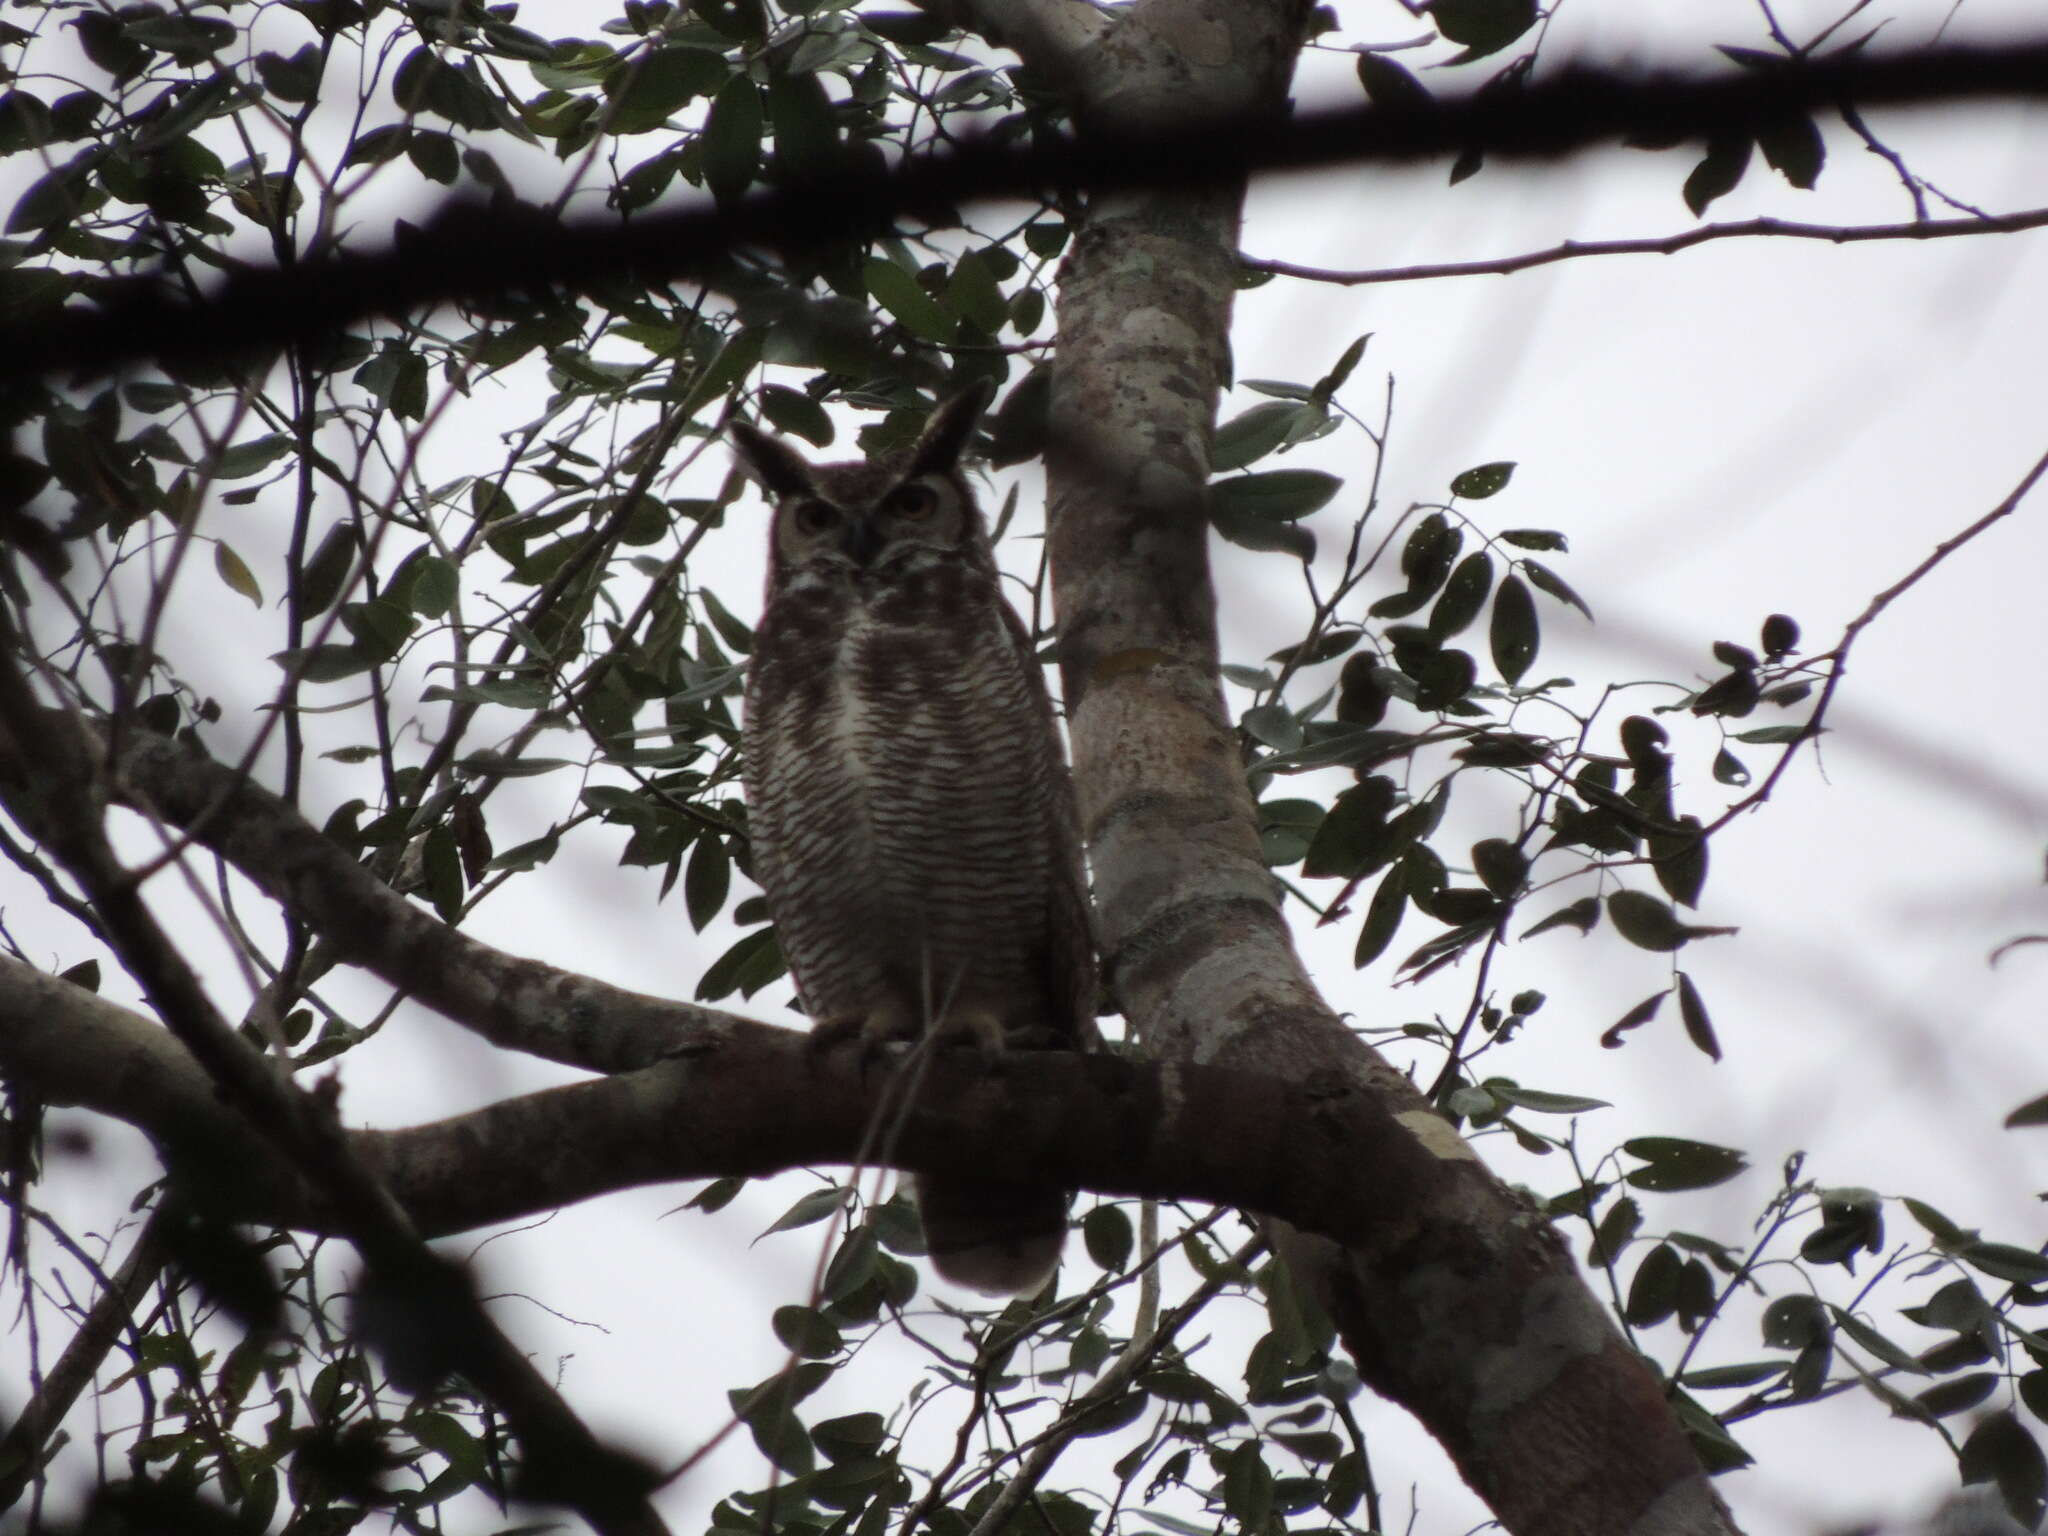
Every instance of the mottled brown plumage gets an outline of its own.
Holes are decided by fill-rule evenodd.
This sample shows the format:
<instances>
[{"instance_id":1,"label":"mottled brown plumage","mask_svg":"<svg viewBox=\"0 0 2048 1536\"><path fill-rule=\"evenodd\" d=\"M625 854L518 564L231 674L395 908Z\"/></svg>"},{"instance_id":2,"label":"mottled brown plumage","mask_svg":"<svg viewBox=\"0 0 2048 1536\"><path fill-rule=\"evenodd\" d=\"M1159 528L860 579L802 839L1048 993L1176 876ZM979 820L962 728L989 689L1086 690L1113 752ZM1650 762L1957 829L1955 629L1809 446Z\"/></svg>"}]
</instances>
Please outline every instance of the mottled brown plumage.
<instances>
[{"instance_id":1,"label":"mottled brown plumage","mask_svg":"<svg viewBox=\"0 0 2048 1536\"><path fill-rule=\"evenodd\" d=\"M786 443L740 424L732 429L740 454L776 500L766 597L746 693L746 779L754 872L766 891L803 1005L819 1030L856 1032L869 1041L918 1037L932 1028L969 1035L984 1052L1020 1045L1076 1048L1092 1035L1095 976L1076 814L1041 665L1006 601L983 519L957 463L988 396L980 387L939 406L919 443L901 460L812 465ZM1056 1267L1071 1194L1020 1169L991 1168L924 1178L918 1192L929 1248L941 1275L994 1294L1037 1289Z\"/></svg>"}]
</instances>

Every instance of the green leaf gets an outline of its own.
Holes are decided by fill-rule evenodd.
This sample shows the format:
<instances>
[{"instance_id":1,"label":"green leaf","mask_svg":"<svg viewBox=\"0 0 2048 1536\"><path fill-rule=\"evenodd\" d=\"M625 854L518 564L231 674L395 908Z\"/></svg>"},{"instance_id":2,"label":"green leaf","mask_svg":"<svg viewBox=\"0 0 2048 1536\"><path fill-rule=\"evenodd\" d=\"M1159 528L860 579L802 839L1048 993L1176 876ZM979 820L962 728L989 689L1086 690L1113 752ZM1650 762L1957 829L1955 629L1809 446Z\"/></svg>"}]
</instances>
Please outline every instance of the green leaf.
<instances>
[{"instance_id":1,"label":"green leaf","mask_svg":"<svg viewBox=\"0 0 2048 1536\"><path fill-rule=\"evenodd\" d=\"M323 643L314 646L293 648L271 654L270 659L307 682L320 683L335 681L367 671L375 662L353 644Z\"/></svg>"},{"instance_id":2,"label":"green leaf","mask_svg":"<svg viewBox=\"0 0 2048 1536\"><path fill-rule=\"evenodd\" d=\"M1568 549L1567 540L1562 533L1551 530L1529 529L1509 529L1497 535L1501 541L1525 549L1562 552Z\"/></svg>"},{"instance_id":3,"label":"green leaf","mask_svg":"<svg viewBox=\"0 0 2048 1536\"><path fill-rule=\"evenodd\" d=\"M1357 56L1356 69L1361 84L1374 104L1382 107L1411 110L1425 109L1433 104L1433 96L1407 68L1383 53L1363 52Z\"/></svg>"},{"instance_id":4,"label":"green leaf","mask_svg":"<svg viewBox=\"0 0 2048 1536\"><path fill-rule=\"evenodd\" d=\"M1759 129L1757 143L1768 164L1796 188L1808 191L1814 187L1825 161L1825 143L1817 126L1810 116L1794 112Z\"/></svg>"},{"instance_id":5,"label":"green leaf","mask_svg":"<svg viewBox=\"0 0 2048 1536\"><path fill-rule=\"evenodd\" d=\"M1576 1114L1613 1106L1606 1100L1525 1088L1502 1079L1488 1079L1482 1086L1497 1100L1534 1113L1555 1114Z\"/></svg>"},{"instance_id":6,"label":"green leaf","mask_svg":"<svg viewBox=\"0 0 2048 1536\"><path fill-rule=\"evenodd\" d=\"M1428 10L1442 36L1465 47L1465 52L1450 62L1463 63L1504 49L1533 27L1539 14L1536 0L1435 0Z\"/></svg>"},{"instance_id":7,"label":"green leaf","mask_svg":"<svg viewBox=\"0 0 2048 1536\"><path fill-rule=\"evenodd\" d=\"M1956 1251L1958 1256L1973 1267L1996 1278L2016 1284L2037 1285L2048 1280L2048 1258L2036 1251L2009 1244L1990 1242L1975 1242L1959 1247Z\"/></svg>"},{"instance_id":8,"label":"green leaf","mask_svg":"<svg viewBox=\"0 0 2048 1536\"><path fill-rule=\"evenodd\" d=\"M356 138L350 145L341 162L343 168L355 165L374 165L386 163L404 152L412 131L410 124L398 123L370 130Z\"/></svg>"},{"instance_id":9,"label":"green leaf","mask_svg":"<svg viewBox=\"0 0 2048 1536\"><path fill-rule=\"evenodd\" d=\"M792 1353L803 1359L823 1359L838 1354L844 1344L840 1329L821 1312L811 1307L796 1305L785 1305L775 1309L771 1316L771 1325L776 1336Z\"/></svg>"},{"instance_id":10,"label":"green leaf","mask_svg":"<svg viewBox=\"0 0 2048 1536\"><path fill-rule=\"evenodd\" d=\"M2048 1499L2048 1468L2039 1445L2010 1410L2001 1410L1980 1421L1968 1436L1959 1453L1961 1479L1964 1484L1995 1483L2011 1516L2030 1532L2038 1526Z\"/></svg>"},{"instance_id":11,"label":"green leaf","mask_svg":"<svg viewBox=\"0 0 2048 1536\"><path fill-rule=\"evenodd\" d=\"M695 1001L718 1002L736 990L748 997L770 981L785 968L772 928L764 928L742 937L705 971L695 990Z\"/></svg>"},{"instance_id":12,"label":"green leaf","mask_svg":"<svg viewBox=\"0 0 2048 1536\"><path fill-rule=\"evenodd\" d=\"M1631 1008L1601 1035L1600 1042L1603 1048L1613 1049L1620 1047L1622 1035L1649 1022L1661 1008L1664 1000L1669 994L1667 990L1660 990Z\"/></svg>"},{"instance_id":13,"label":"green leaf","mask_svg":"<svg viewBox=\"0 0 2048 1536\"><path fill-rule=\"evenodd\" d=\"M1589 607L1572 588L1546 566L1532 559L1524 559L1519 563L1533 585L1554 599L1576 608L1590 621L1593 617Z\"/></svg>"},{"instance_id":14,"label":"green leaf","mask_svg":"<svg viewBox=\"0 0 2048 1536\"><path fill-rule=\"evenodd\" d=\"M729 893L731 861L718 837L709 834L697 838L683 879L686 911L693 930L700 932L724 907Z\"/></svg>"},{"instance_id":15,"label":"green leaf","mask_svg":"<svg viewBox=\"0 0 2048 1536\"><path fill-rule=\"evenodd\" d=\"M1910 1353L1894 1343L1873 1327L1841 1308L1830 1304L1828 1309L1837 1328L1860 1347L1888 1366L1917 1375L1928 1375L1928 1368Z\"/></svg>"},{"instance_id":16,"label":"green leaf","mask_svg":"<svg viewBox=\"0 0 2048 1536\"><path fill-rule=\"evenodd\" d=\"M428 833L422 846L422 864L428 898L443 921L452 924L461 917L465 887L458 842L452 827L444 824L435 827Z\"/></svg>"},{"instance_id":17,"label":"green leaf","mask_svg":"<svg viewBox=\"0 0 2048 1536\"><path fill-rule=\"evenodd\" d=\"M1493 561L1485 551L1475 551L1457 564L1440 594L1427 622L1429 633L1440 640L1449 638L1463 630L1479 614L1492 587Z\"/></svg>"},{"instance_id":18,"label":"green leaf","mask_svg":"<svg viewBox=\"0 0 2048 1536\"><path fill-rule=\"evenodd\" d=\"M1788 1367L1783 1360L1740 1363L1686 1372L1679 1380L1687 1388L1703 1390L1752 1386L1782 1376Z\"/></svg>"},{"instance_id":19,"label":"green leaf","mask_svg":"<svg viewBox=\"0 0 2048 1536\"><path fill-rule=\"evenodd\" d=\"M235 25L223 19L180 15L158 15L127 22L121 27L124 38L152 49L172 54L180 64L192 65L233 42L240 33Z\"/></svg>"},{"instance_id":20,"label":"green leaf","mask_svg":"<svg viewBox=\"0 0 2048 1536\"><path fill-rule=\"evenodd\" d=\"M1910 1196L1901 1196L1901 1202L1918 1223L1942 1246L1947 1247L1970 1239L1975 1234L1958 1226L1937 1209Z\"/></svg>"},{"instance_id":21,"label":"green leaf","mask_svg":"<svg viewBox=\"0 0 2048 1536\"><path fill-rule=\"evenodd\" d=\"M946 285L945 308L990 335L1000 330L1008 319L1008 305L989 263L980 253L970 251L958 259Z\"/></svg>"},{"instance_id":22,"label":"green leaf","mask_svg":"<svg viewBox=\"0 0 2048 1536\"><path fill-rule=\"evenodd\" d=\"M834 423L822 404L804 393L778 385L768 385L761 390L758 402L760 413L781 432L798 435L820 447L831 445L836 435Z\"/></svg>"},{"instance_id":23,"label":"green leaf","mask_svg":"<svg viewBox=\"0 0 2048 1536\"><path fill-rule=\"evenodd\" d=\"M811 1435L818 1448L834 1462L875 1455L888 1440L887 1424L880 1413L860 1412L819 1422L812 1427Z\"/></svg>"},{"instance_id":24,"label":"green leaf","mask_svg":"<svg viewBox=\"0 0 2048 1536\"><path fill-rule=\"evenodd\" d=\"M213 463L211 473L217 479L238 479L254 475L290 452L293 446L292 438L281 434L270 434L223 449Z\"/></svg>"},{"instance_id":25,"label":"green leaf","mask_svg":"<svg viewBox=\"0 0 2048 1536\"><path fill-rule=\"evenodd\" d=\"M1151 1399L1146 1391L1133 1391L1119 1397L1086 1409L1070 1425L1072 1432L1079 1437L1094 1437L1113 1433L1133 1423L1151 1407ZM1200 1527L1200 1536L1211 1536L1210 1526Z\"/></svg>"},{"instance_id":26,"label":"green leaf","mask_svg":"<svg viewBox=\"0 0 2048 1536\"><path fill-rule=\"evenodd\" d=\"M1297 424L1305 414L1319 417L1322 413L1292 401L1266 401L1251 407L1217 429L1211 458L1211 469L1216 472L1240 469L1273 451L1289 440Z\"/></svg>"},{"instance_id":27,"label":"green leaf","mask_svg":"<svg viewBox=\"0 0 2048 1536\"><path fill-rule=\"evenodd\" d=\"M260 587L244 561L225 541L216 541L214 561L217 573L230 589L246 598L254 605L261 607L262 599Z\"/></svg>"},{"instance_id":28,"label":"green leaf","mask_svg":"<svg viewBox=\"0 0 2048 1536\"><path fill-rule=\"evenodd\" d=\"M2021 1376L2018 1382L2018 1393L2021 1400L2037 1420L2048 1422L2048 1368L2029 1372Z\"/></svg>"},{"instance_id":29,"label":"green leaf","mask_svg":"<svg viewBox=\"0 0 2048 1536\"><path fill-rule=\"evenodd\" d=\"M799 1229L826 1219L848 1205L852 1197L851 1190L835 1185L810 1191L795 1202L773 1223L762 1231L762 1237L777 1232Z\"/></svg>"},{"instance_id":30,"label":"green leaf","mask_svg":"<svg viewBox=\"0 0 2048 1536\"><path fill-rule=\"evenodd\" d=\"M1090 1258L1099 1268L1112 1273L1121 1273L1128 1264L1135 1247L1135 1237L1131 1221L1121 1206L1104 1203L1096 1206L1083 1218L1082 1229L1085 1246Z\"/></svg>"},{"instance_id":31,"label":"green leaf","mask_svg":"<svg viewBox=\"0 0 2048 1536\"><path fill-rule=\"evenodd\" d=\"M2042 1095L2023 1104L2010 1113L2003 1122L2006 1128L2018 1128L2048 1125L2048 1095Z\"/></svg>"},{"instance_id":32,"label":"green leaf","mask_svg":"<svg viewBox=\"0 0 2048 1536\"><path fill-rule=\"evenodd\" d=\"M1355 878L1372 873L1392 858L1399 847L1388 822L1399 791L1391 779L1376 775L1340 793L1318 827L1305 856L1302 871L1305 878Z\"/></svg>"},{"instance_id":33,"label":"green leaf","mask_svg":"<svg viewBox=\"0 0 2048 1536\"><path fill-rule=\"evenodd\" d=\"M1491 654L1497 669L1504 680L1512 685L1523 676L1534 659L1540 643L1540 630L1533 602L1526 586L1518 577L1511 575L1502 581L1495 596L1489 635Z\"/></svg>"},{"instance_id":34,"label":"green leaf","mask_svg":"<svg viewBox=\"0 0 2048 1536\"><path fill-rule=\"evenodd\" d=\"M1466 470L1452 480L1450 488L1453 496L1469 500L1485 499L1494 495L1506 487L1516 466L1516 461L1495 461Z\"/></svg>"},{"instance_id":35,"label":"green leaf","mask_svg":"<svg viewBox=\"0 0 2048 1536\"><path fill-rule=\"evenodd\" d=\"M1772 745L1792 743L1804 739L1809 733L1809 726L1805 723L1770 726L1755 728L1738 733L1734 739L1745 743Z\"/></svg>"},{"instance_id":36,"label":"green leaf","mask_svg":"<svg viewBox=\"0 0 2048 1536\"><path fill-rule=\"evenodd\" d=\"M1314 561L1317 547L1314 533L1294 523L1251 517L1212 506L1212 522L1218 534L1228 542L1253 551L1290 553L1306 563Z\"/></svg>"},{"instance_id":37,"label":"green leaf","mask_svg":"<svg viewBox=\"0 0 2048 1536\"><path fill-rule=\"evenodd\" d=\"M1363 356L1370 337L1369 333L1357 338L1350 344L1330 371L1317 383L1312 392L1312 399L1319 405L1325 404L1347 381ZM1364 60L1368 55L1360 55L1361 80L1364 75ZM1395 69L1404 75L1408 74L1400 65L1394 65Z\"/></svg>"},{"instance_id":38,"label":"green leaf","mask_svg":"<svg viewBox=\"0 0 2048 1536\"><path fill-rule=\"evenodd\" d=\"M1586 897L1575 901L1543 918L1524 931L1521 938L1525 939L1555 928L1565 926L1576 927L1582 935L1590 933L1599 921L1601 905L1599 897Z\"/></svg>"},{"instance_id":39,"label":"green leaf","mask_svg":"<svg viewBox=\"0 0 2048 1536\"><path fill-rule=\"evenodd\" d=\"M713 100L700 141L703 146L705 179L721 206L739 199L753 182L760 166L764 116L759 88L746 75L735 75L725 83Z\"/></svg>"},{"instance_id":40,"label":"green leaf","mask_svg":"<svg viewBox=\"0 0 2048 1536\"><path fill-rule=\"evenodd\" d=\"M1432 512L1419 521L1404 543L1400 561L1401 571L1408 584L1408 596L1415 601L1409 612L1442 586L1452 571L1463 542L1463 533L1441 513ZM1369 610L1376 615L1393 616L1382 601Z\"/></svg>"},{"instance_id":41,"label":"green leaf","mask_svg":"<svg viewBox=\"0 0 2048 1536\"><path fill-rule=\"evenodd\" d=\"M1648 850L1657 881L1674 901L1696 907L1706 877L1708 865L1708 846L1698 817L1687 815L1674 824L1683 830L1673 833L1652 830L1647 837Z\"/></svg>"},{"instance_id":42,"label":"green leaf","mask_svg":"<svg viewBox=\"0 0 2048 1536\"><path fill-rule=\"evenodd\" d=\"M1637 1328L1654 1326L1672 1316L1677 1311L1677 1293L1684 1262L1678 1252L1667 1243L1660 1242L1652 1247L1639 1264L1631 1283L1623 1313L1628 1323Z\"/></svg>"},{"instance_id":43,"label":"green leaf","mask_svg":"<svg viewBox=\"0 0 2048 1536\"><path fill-rule=\"evenodd\" d=\"M1751 774L1744 764L1724 746L1717 753L1712 766L1712 774L1716 781L1736 787L1746 786L1751 781Z\"/></svg>"},{"instance_id":44,"label":"green leaf","mask_svg":"<svg viewBox=\"0 0 2048 1536\"><path fill-rule=\"evenodd\" d=\"M104 201L106 196L89 185L91 175L104 159L105 150L93 147L39 177L15 203L5 228L8 234L24 233L62 223L79 214L90 211Z\"/></svg>"},{"instance_id":45,"label":"green leaf","mask_svg":"<svg viewBox=\"0 0 2048 1536\"><path fill-rule=\"evenodd\" d=\"M1301 721L1283 704L1271 703L1254 707L1246 711L1240 723L1243 729L1257 741L1278 752L1290 752L1301 746L1305 738Z\"/></svg>"},{"instance_id":46,"label":"green leaf","mask_svg":"<svg viewBox=\"0 0 2048 1536\"><path fill-rule=\"evenodd\" d=\"M649 133L667 123L687 103L720 87L725 81L725 59L701 47L664 47L622 62L604 81L604 94L611 97L605 125L614 133Z\"/></svg>"},{"instance_id":47,"label":"green leaf","mask_svg":"<svg viewBox=\"0 0 2048 1536\"><path fill-rule=\"evenodd\" d=\"M1624 938L1639 947L1656 952L1668 952L1680 948L1691 935L1688 927L1680 922L1668 902L1639 891L1617 890L1607 897L1608 915Z\"/></svg>"},{"instance_id":48,"label":"green leaf","mask_svg":"<svg viewBox=\"0 0 2048 1536\"><path fill-rule=\"evenodd\" d=\"M416 564L408 594L409 605L414 613L427 618L441 618L451 610L458 596L459 584L457 567L442 555L423 555Z\"/></svg>"},{"instance_id":49,"label":"green leaf","mask_svg":"<svg viewBox=\"0 0 2048 1536\"><path fill-rule=\"evenodd\" d=\"M1228 477L1211 485L1212 508L1216 516L1264 521L1294 521L1326 506L1343 484L1341 478L1319 470L1289 469Z\"/></svg>"},{"instance_id":50,"label":"green leaf","mask_svg":"<svg viewBox=\"0 0 2048 1536\"><path fill-rule=\"evenodd\" d=\"M1681 1018L1689 1039L1696 1047L1715 1061L1722 1060L1721 1053L1706 1007L1689 975L1681 971L1676 974Z\"/></svg>"},{"instance_id":51,"label":"green leaf","mask_svg":"<svg viewBox=\"0 0 2048 1536\"><path fill-rule=\"evenodd\" d=\"M1684 201L1695 216L1702 216L1710 204L1733 189L1740 181L1750 159L1752 144L1748 137L1721 137L1710 141L1707 153L1687 177L1683 187Z\"/></svg>"},{"instance_id":52,"label":"green leaf","mask_svg":"<svg viewBox=\"0 0 2048 1536\"><path fill-rule=\"evenodd\" d=\"M1520 847L1507 839L1491 838L1474 844L1471 851L1474 870L1490 892L1504 900L1518 891L1527 875L1530 860Z\"/></svg>"},{"instance_id":53,"label":"green leaf","mask_svg":"<svg viewBox=\"0 0 2048 1536\"><path fill-rule=\"evenodd\" d=\"M1354 968L1361 968L1378 958L1387 948L1398 930L1406 908L1407 894L1405 872L1398 868L1388 871L1382 878L1368 907L1354 951Z\"/></svg>"},{"instance_id":54,"label":"green leaf","mask_svg":"<svg viewBox=\"0 0 2048 1536\"><path fill-rule=\"evenodd\" d=\"M866 284L870 297L915 336L922 340L941 345L951 345L959 327L923 289L914 275L882 256L870 257L865 268Z\"/></svg>"},{"instance_id":55,"label":"green leaf","mask_svg":"<svg viewBox=\"0 0 2048 1536\"><path fill-rule=\"evenodd\" d=\"M1735 1177L1747 1167L1746 1155L1739 1150L1706 1143L1667 1137L1642 1137L1623 1142L1622 1150L1647 1164L1624 1175L1626 1184L1658 1193L1712 1187Z\"/></svg>"}]
</instances>

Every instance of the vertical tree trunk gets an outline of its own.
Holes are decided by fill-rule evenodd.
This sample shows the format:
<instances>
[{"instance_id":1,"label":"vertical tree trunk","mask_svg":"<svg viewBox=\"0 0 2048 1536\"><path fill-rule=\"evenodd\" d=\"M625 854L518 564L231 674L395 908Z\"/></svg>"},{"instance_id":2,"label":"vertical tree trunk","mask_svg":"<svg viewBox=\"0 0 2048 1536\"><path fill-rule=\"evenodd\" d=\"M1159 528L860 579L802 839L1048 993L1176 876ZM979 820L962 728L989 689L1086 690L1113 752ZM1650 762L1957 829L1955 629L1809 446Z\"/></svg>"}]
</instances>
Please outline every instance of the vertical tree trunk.
<instances>
[{"instance_id":1,"label":"vertical tree trunk","mask_svg":"<svg viewBox=\"0 0 2048 1536\"><path fill-rule=\"evenodd\" d=\"M1547 1222L1503 1186L1401 1075L1342 1025L1303 973L1259 849L1254 808L1220 689L1206 514L1210 438L1228 352L1242 186L1097 198L1061 272L1048 460L1050 548L1065 697L1100 918L1105 974L1151 1051L1323 1082L1331 1094L1359 1094L1393 1123L1420 1200L1402 1219L1352 1249L1279 1228L1275 1243L1328 1307L1366 1383L1418 1415L1506 1526L1520 1536L1730 1532L1733 1528L1650 1370L1615 1330ZM1139 133L1206 117L1241 123L1281 111L1307 8L1300 0L1143 0L1108 26L1076 21L1078 6L1018 0L984 9L1010 43L1066 86L1082 133Z\"/></svg>"}]
</instances>

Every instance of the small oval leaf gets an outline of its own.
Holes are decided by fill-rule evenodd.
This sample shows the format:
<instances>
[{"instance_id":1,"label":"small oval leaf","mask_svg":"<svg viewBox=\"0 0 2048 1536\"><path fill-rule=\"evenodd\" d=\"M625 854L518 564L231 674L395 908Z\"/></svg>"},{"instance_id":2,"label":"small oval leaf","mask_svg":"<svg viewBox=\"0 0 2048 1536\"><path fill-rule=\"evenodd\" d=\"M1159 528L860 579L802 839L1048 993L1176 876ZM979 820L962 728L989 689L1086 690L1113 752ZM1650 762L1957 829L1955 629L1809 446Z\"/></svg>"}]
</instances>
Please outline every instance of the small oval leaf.
<instances>
[{"instance_id":1,"label":"small oval leaf","mask_svg":"<svg viewBox=\"0 0 2048 1536\"><path fill-rule=\"evenodd\" d=\"M1524 675L1535 658L1540 642L1540 631L1534 605L1526 585L1517 577L1511 575L1502 581L1495 597L1489 639L1493 661L1503 680L1512 685Z\"/></svg>"}]
</instances>

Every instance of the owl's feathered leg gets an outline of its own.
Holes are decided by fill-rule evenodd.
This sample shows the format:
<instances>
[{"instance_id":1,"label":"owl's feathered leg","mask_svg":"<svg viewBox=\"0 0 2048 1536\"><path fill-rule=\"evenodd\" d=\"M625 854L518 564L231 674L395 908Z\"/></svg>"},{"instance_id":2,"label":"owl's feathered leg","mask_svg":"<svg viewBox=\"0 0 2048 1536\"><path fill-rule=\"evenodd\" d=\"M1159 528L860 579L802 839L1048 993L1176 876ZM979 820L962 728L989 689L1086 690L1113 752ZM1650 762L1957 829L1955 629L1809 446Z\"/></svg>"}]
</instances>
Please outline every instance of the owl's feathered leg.
<instances>
[{"instance_id":1,"label":"owl's feathered leg","mask_svg":"<svg viewBox=\"0 0 2048 1536\"><path fill-rule=\"evenodd\" d=\"M890 999L861 1013L815 1020L809 1036L810 1049L821 1052L856 1039L871 1053L886 1045L914 1041L922 1034L914 1013Z\"/></svg>"}]
</instances>

